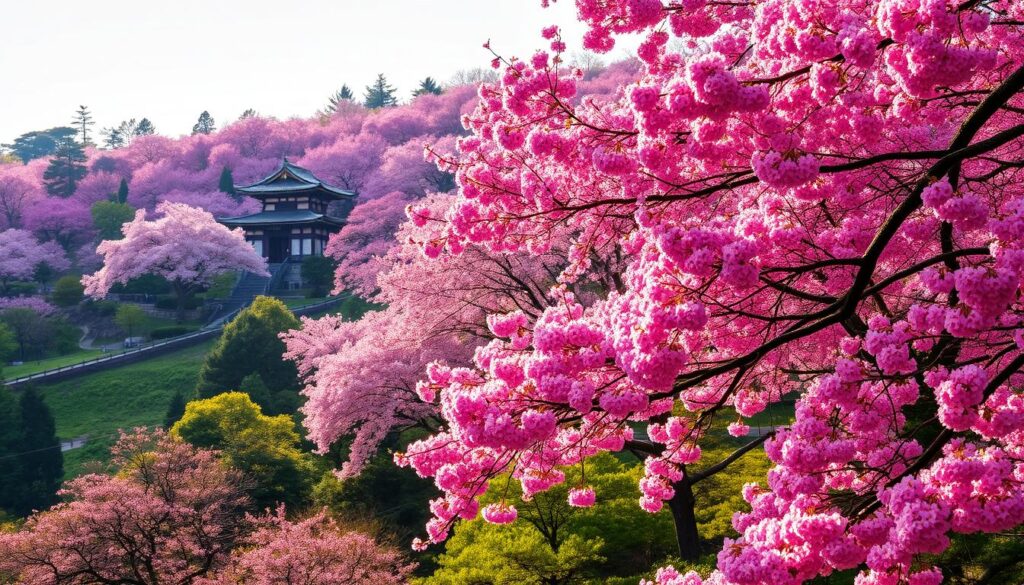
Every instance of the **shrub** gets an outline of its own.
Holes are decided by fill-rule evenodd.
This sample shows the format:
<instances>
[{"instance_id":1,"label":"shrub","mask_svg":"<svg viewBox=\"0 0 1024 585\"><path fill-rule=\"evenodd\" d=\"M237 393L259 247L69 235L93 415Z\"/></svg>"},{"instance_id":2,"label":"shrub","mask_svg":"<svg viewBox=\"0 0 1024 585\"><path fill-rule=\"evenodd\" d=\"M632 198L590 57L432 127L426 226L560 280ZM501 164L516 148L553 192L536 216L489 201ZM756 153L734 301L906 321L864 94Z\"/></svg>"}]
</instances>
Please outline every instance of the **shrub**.
<instances>
[{"instance_id":1,"label":"shrub","mask_svg":"<svg viewBox=\"0 0 1024 585\"><path fill-rule=\"evenodd\" d=\"M162 309L173 310L177 309L177 299L173 297L162 297L154 304L157 308ZM203 305L203 300L195 297L190 297L185 300L184 307L187 310L197 309Z\"/></svg>"},{"instance_id":2,"label":"shrub","mask_svg":"<svg viewBox=\"0 0 1024 585\"><path fill-rule=\"evenodd\" d=\"M57 305L63 307L71 307L79 304L82 300L84 296L84 288L78 275L68 275L58 279L54 286L51 296L52 301Z\"/></svg>"},{"instance_id":3,"label":"shrub","mask_svg":"<svg viewBox=\"0 0 1024 585\"><path fill-rule=\"evenodd\" d=\"M108 300L100 300L88 299L82 307L87 311L98 316L113 316L116 312L119 306L116 302Z\"/></svg>"},{"instance_id":4,"label":"shrub","mask_svg":"<svg viewBox=\"0 0 1024 585\"><path fill-rule=\"evenodd\" d=\"M37 284L29 282L13 282L8 284L4 292L3 296L9 297L28 296L34 295L38 288Z\"/></svg>"},{"instance_id":5,"label":"shrub","mask_svg":"<svg viewBox=\"0 0 1024 585\"><path fill-rule=\"evenodd\" d=\"M194 327L177 325L173 326L167 326L153 329L150 334L150 338L154 340L168 339L190 333L196 330Z\"/></svg>"}]
</instances>

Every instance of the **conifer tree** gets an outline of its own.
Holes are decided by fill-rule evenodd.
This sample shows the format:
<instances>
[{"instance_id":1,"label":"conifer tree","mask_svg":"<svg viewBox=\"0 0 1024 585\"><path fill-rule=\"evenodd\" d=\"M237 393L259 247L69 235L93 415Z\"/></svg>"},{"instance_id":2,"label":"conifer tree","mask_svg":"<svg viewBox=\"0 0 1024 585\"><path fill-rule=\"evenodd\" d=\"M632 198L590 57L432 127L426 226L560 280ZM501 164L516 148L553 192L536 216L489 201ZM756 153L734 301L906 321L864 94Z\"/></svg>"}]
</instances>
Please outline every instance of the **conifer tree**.
<instances>
[{"instance_id":1,"label":"conifer tree","mask_svg":"<svg viewBox=\"0 0 1024 585\"><path fill-rule=\"evenodd\" d=\"M203 134L207 135L210 134L216 130L214 118L208 113L210 112L204 110L200 115L197 122L193 127L192 132L193 135L199 134Z\"/></svg>"},{"instance_id":2,"label":"conifer tree","mask_svg":"<svg viewBox=\"0 0 1024 585\"><path fill-rule=\"evenodd\" d=\"M0 475L0 508L11 513L17 513L22 495L22 477L21 460L19 456L22 438L21 419L18 402L9 389L4 388L0 390L0 456L5 463L3 471Z\"/></svg>"},{"instance_id":3,"label":"conifer tree","mask_svg":"<svg viewBox=\"0 0 1024 585\"><path fill-rule=\"evenodd\" d=\"M371 85L366 87L364 97L364 105L368 108L375 109L379 108L397 106L396 89L388 83L384 74L379 74L375 82Z\"/></svg>"},{"instance_id":4,"label":"conifer tree","mask_svg":"<svg viewBox=\"0 0 1024 585\"><path fill-rule=\"evenodd\" d=\"M20 427L20 440L18 448L21 471L21 497L13 511L20 515L26 515L35 510L45 509L57 501L57 491L61 484L63 473L63 459L60 442L56 434L55 421L48 407L36 391L30 387L23 391L19 401Z\"/></svg>"},{"instance_id":5,"label":"conifer tree","mask_svg":"<svg viewBox=\"0 0 1024 585\"><path fill-rule=\"evenodd\" d=\"M340 104L345 101L353 101L354 96L350 88L344 83L340 89L329 97L328 104L324 111L329 114L337 111Z\"/></svg>"},{"instance_id":6,"label":"conifer tree","mask_svg":"<svg viewBox=\"0 0 1024 585\"><path fill-rule=\"evenodd\" d=\"M184 415L186 407L186 401L182 392L180 390L175 392L170 402L165 416L164 425L164 429L169 429Z\"/></svg>"},{"instance_id":7,"label":"conifer tree","mask_svg":"<svg viewBox=\"0 0 1024 585\"><path fill-rule=\"evenodd\" d=\"M225 166L222 170L219 180L218 188L221 192L226 193L237 199L238 199L235 191L233 177L231 169Z\"/></svg>"},{"instance_id":8,"label":"conifer tree","mask_svg":"<svg viewBox=\"0 0 1024 585\"><path fill-rule=\"evenodd\" d=\"M440 95L443 91L441 87L433 78L428 76L420 82L420 86L413 92L413 96L416 97L427 94Z\"/></svg>"},{"instance_id":9,"label":"conifer tree","mask_svg":"<svg viewBox=\"0 0 1024 585\"><path fill-rule=\"evenodd\" d=\"M135 127L133 133L134 136L141 136L152 135L156 133L155 125L147 118L142 118Z\"/></svg>"},{"instance_id":10,"label":"conifer tree","mask_svg":"<svg viewBox=\"0 0 1024 585\"><path fill-rule=\"evenodd\" d=\"M258 114L256 110L252 108L248 108L240 115L239 120L244 120L246 119L258 117Z\"/></svg>"},{"instance_id":11,"label":"conifer tree","mask_svg":"<svg viewBox=\"0 0 1024 585\"><path fill-rule=\"evenodd\" d=\"M127 180L124 178L122 178L119 184L118 190L116 194L116 202L122 204L128 203L127 202L129 191Z\"/></svg>"},{"instance_id":12,"label":"conifer tree","mask_svg":"<svg viewBox=\"0 0 1024 585\"><path fill-rule=\"evenodd\" d=\"M66 198L73 194L79 181L88 173L85 164L86 159L82 146L77 143L72 136L60 137L57 143L57 148L53 158L45 171L43 176L46 189L49 194Z\"/></svg>"},{"instance_id":13,"label":"conifer tree","mask_svg":"<svg viewBox=\"0 0 1024 585\"><path fill-rule=\"evenodd\" d=\"M86 105L80 105L74 116L73 122L76 128L78 128L81 136L81 143L84 147L93 145L89 138L89 128L95 124L91 113Z\"/></svg>"}]
</instances>

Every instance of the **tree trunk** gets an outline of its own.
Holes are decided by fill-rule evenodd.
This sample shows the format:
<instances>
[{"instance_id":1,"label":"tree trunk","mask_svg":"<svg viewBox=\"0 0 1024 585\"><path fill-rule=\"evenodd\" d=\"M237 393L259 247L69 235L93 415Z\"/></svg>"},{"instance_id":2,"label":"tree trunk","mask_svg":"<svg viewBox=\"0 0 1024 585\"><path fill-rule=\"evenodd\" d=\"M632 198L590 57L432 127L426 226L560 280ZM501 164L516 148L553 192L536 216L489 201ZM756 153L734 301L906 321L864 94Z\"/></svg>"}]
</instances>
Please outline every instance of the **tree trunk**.
<instances>
[{"instance_id":1,"label":"tree trunk","mask_svg":"<svg viewBox=\"0 0 1024 585\"><path fill-rule=\"evenodd\" d=\"M679 556L684 560L691 561L697 560L701 555L699 534L695 514L695 499L689 477L684 466L683 471L683 478L672 486L676 492L668 502L672 515L676 533Z\"/></svg>"}]
</instances>

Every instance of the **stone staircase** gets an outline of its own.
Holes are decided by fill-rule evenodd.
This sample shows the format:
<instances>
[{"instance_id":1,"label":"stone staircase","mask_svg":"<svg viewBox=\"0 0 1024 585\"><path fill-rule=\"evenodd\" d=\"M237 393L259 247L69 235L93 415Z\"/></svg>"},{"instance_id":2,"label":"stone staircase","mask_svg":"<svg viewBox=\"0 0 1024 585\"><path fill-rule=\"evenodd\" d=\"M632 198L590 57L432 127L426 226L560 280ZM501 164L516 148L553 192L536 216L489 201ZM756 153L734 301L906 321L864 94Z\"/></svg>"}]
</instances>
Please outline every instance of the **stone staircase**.
<instances>
[{"instance_id":1,"label":"stone staircase","mask_svg":"<svg viewBox=\"0 0 1024 585\"><path fill-rule=\"evenodd\" d=\"M274 264L268 268L272 276L266 277L247 272L245 272L233 290L230 296L224 302L216 313L207 324L206 328L216 327L221 325L232 317L237 311L246 307L251 304L255 297L266 293L274 273L281 266Z\"/></svg>"}]
</instances>

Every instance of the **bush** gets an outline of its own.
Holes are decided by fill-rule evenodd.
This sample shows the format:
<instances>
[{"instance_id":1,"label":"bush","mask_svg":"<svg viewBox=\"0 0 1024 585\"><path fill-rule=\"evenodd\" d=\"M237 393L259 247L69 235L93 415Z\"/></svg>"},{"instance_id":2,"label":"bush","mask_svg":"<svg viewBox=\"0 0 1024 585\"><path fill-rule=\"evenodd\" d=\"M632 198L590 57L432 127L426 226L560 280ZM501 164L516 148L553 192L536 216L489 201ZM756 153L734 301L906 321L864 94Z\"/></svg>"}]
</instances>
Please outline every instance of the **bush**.
<instances>
[{"instance_id":1,"label":"bush","mask_svg":"<svg viewBox=\"0 0 1024 585\"><path fill-rule=\"evenodd\" d=\"M177 326L167 326L153 329L150 334L150 338L154 340L168 339L190 333L196 330L194 327L175 325Z\"/></svg>"},{"instance_id":2,"label":"bush","mask_svg":"<svg viewBox=\"0 0 1024 585\"><path fill-rule=\"evenodd\" d=\"M38 288L37 284L29 282L13 282L8 284L4 292L3 296L8 297L31 296L35 294Z\"/></svg>"},{"instance_id":3,"label":"bush","mask_svg":"<svg viewBox=\"0 0 1024 585\"><path fill-rule=\"evenodd\" d=\"M162 297L156 301L155 306L160 309L175 310L177 309L177 299L173 297ZM186 310L193 310L199 308L203 305L203 300L195 297L190 297L185 300L184 304Z\"/></svg>"},{"instance_id":4,"label":"bush","mask_svg":"<svg viewBox=\"0 0 1024 585\"><path fill-rule=\"evenodd\" d=\"M144 275L137 278L130 280L125 284L117 284L111 287L111 292L119 293L140 294L147 294L156 295L170 293L172 284L163 277L155 275Z\"/></svg>"},{"instance_id":5,"label":"bush","mask_svg":"<svg viewBox=\"0 0 1024 585\"><path fill-rule=\"evenodd\" d=\"M206 291L205 297L209 299L224 299L230 297L238 277L238 273L234 271L225 273L215 276L213 281Z\"/></svg>"},{"instance_id":6,"label":"bush","mask_svg":"<svg viewBox=\"0 0 1024 585\"><path fill-rule=\"evenodd\" d=\"M108 300L87 300L83 307L87 311L98 316L113 316L116 312L119 306L116 302Z\"/></svg>"},{"instance_id":7,"label":"bush","mask_svg":"<svg viewBox=\"0 0 1024 585\"><path fill-rule=\"evenodd\" d=\"M68 275L58 279L54 286L51 296L52 301L57 305L63 307L71 307L79 304L82 300L84 296L84 288L78 275Z\"/></svg>"},{"instance_id":8,"label":"bush","mask_svg":"<svg viewBox=\"0 0 1024 585\"><path fill-rule=\"evenodd\" d=\"M331 258L324 256L310 256L303 260L301 267L301 275L303 280L311 289L308 296L311 298L317 298L325 296L330 290L334 280L334 274L336 267L336 262Z\"/></svg>"}]
</instances>

